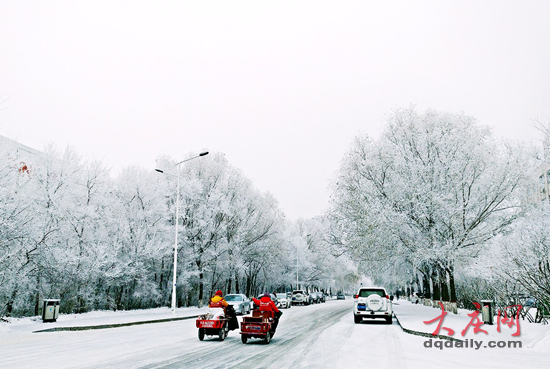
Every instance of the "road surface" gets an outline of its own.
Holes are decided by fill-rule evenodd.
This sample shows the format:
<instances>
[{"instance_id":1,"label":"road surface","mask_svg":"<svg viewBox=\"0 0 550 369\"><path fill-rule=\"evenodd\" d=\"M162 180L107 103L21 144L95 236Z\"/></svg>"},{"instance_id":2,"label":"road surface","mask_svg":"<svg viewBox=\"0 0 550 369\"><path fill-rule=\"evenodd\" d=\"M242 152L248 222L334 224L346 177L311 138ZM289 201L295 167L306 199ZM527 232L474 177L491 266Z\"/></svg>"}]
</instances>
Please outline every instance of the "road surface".
<instances>
[{"instance_id":1,"label":"road surface","mask_svg":"<svg viewBox=\"0 0 550 369\"><path fill-rule=\"evenodd\" d=\"M354 325L352 310L353 301L349 299L344 301L330 300L323 304L307 306L297 306L284 310L277 332L269 345L258 339L250 339L246 345L242 343L238 331L232 331L224 342L215 337L199 341L194 319L97 330L32 333L5 336L0 343L0 368L37 368L46 369L83 368L192 368L240 368L278 368L350 369L358 366L382 368L411 368L438 367L453 368L476 367L493 368L544 367L539 364L550 362L550 351L544 347L540 349L519 348L511 349L435 348L426 346L428 338L411 335L402 331L395 319L390 326L382 322L368 321ZM486 339L481 335L475 339Z\"/></svg>"},{"instance_id":2,"label":"road surface","mask_svg":"<svg viewBox=\"0 0 550 369\"><path fill-rule=\"evenodd\" d=\"M399 356L391 354L400 348L399 336L404 334L395 321L392 325L370 321L357 325L353 323L352 300L337 301L332 300L325 303L308 306L297 306L284 310L277 331L269 345L258 339L250 339L247 344L242 344L238 330L231 331L223 343L217 337L207 338L202 342L198 340L194 319L181 321L133 326L109 329L67 332L36 333L21 341L5 346L2 350L2 362L8 367L21 368L37 366L43 368L230 368L239 368L338 367L352 358L368 360L370 365L399 365ZM372 350L364 350L367 343Z\"/></svg>"}]
</instances>

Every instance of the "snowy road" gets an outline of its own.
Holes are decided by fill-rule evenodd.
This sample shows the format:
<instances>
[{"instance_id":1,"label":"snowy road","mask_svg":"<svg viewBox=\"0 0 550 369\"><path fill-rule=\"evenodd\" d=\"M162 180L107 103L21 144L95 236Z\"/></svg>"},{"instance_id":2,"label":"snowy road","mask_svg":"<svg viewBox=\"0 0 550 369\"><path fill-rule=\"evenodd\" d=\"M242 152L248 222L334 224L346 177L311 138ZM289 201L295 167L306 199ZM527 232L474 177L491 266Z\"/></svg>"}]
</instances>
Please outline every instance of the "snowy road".
<instances>
[{"instance_id":1,"label":"snowy road","mask_svg":"<svg viewBox=\"0 0 550 369\"><path fill-rule=\"evenodd\" d=\"M377 368L409 368L434 367L459 368L481 366L485 368L498 368L539 367L550 360L548 349L467 349L451 348L442 350L424 347L425 338L404 333L394 319L392 325L371 321L354 324L352 313L352 300L338 301L333 300L319 305L293 307L285 310L276 334L270 344L254 339L242 344L238 330L232 331L224 342L214 339L198 340L194 319L171 322L140 325L110 329L64 332L17 334L0 342L0 368L9 368L187 368L350 368L362 362Z\"/></svg>"},{"instance_id":2,"label":"snowy road","mask_svg":"<svg viewBox=\"0 0 550 369\"><path fill-rule=\"evenodd\" d=\"M225 342L219 342L216 338L197 343L196 332L182 344L189 347L196 346L191 354L185 350L168 360L163 361L149 367L167 367L204 368L210 366L228 368L233 366L238 367L267 367L271 365L289 367L300 364L307 359L307 355L316 345L317 340L324 330L334 325L343 316L349 316L351 304L333 303L308 307L298 306L285 310L276 334L271 343L267 345L257 339L250 339L246 345L242 344L237 330L231 332Z\"/></svg>"},{"instance_id":3,"label":"snowy road","mask_svg":"<svg viewBox=\"0 0 550 369\"><path fill-rule=\"evenodd\" d=\"M194 319L182 321L134 326L111 329L71 332L36 333L20 342L4 347L1 360L10 367L31 367L38 364L43 367L60 368L176 368L284 367L319 365L323 367L336 366L354 345L361 346L367 341L376 348L377 356L385 363L390 352L398 345L397 334L403 334L395 322L392 326L381 323L368 322L361 325L369 334L358 341L352 339L356 328L351 314L352 300L340 301L329 301L324 304L308 306L297 306L290 309L285 309L276 334L268 346L260 340L250 339L246 345L242 344L238 330L232 331L223 343L216 338L199 341ZM377 362L373 355L365 353L371 363Z\"/></svg>"}]
</instances>

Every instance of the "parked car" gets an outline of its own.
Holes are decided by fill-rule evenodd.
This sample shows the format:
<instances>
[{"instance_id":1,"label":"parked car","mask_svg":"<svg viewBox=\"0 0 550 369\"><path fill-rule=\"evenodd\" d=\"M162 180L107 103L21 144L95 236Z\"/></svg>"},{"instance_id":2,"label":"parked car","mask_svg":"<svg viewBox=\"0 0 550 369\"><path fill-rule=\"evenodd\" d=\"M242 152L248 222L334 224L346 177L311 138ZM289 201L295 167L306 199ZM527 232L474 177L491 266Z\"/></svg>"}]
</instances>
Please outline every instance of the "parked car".
<instances>
[{"instance_id":1,"label":"parked car","mask_svg":"<svg viewBox=\"0 0 550 369\"><path fill-rule=\"evenodd\" d=\"M376 318L384 318L388 324L392 324L392 302L384 287L361 287L354 297L354 305L353 309L354 321L357 325L365 318L373 319Z\"/></svg>"},{"instance_id":2,"label":"parked car","mask_svg":"<svg viewBox=\"0 0 550 369\"><path fill-rule=\"evenodd\" d=\"M320 298L320 302L325 303L326 301L326 295L324 293L320 292L319 291Z\"/></svg>"},{"instance_id":3,"label":"parked car","mask_svg":"<svg viewBox=\"0 0 550 369\"><path fill-rule=\"evenodd\" d=\"M292 305L305 305L309 304L309 297L307 293L305 291L301 290L294 290L292 293Z\"/></svg>"},{"instance_id":4,"label":"parked car","mask_svg":"<svg viewBox=\"0 0 550 369\"><path fill-rule=\"evenodd\" d=\"M278 293L276 294L277 300L277 307L282 308L289 308L292 306L291 301L291 300L286 293Z\"/></svg>"},{"instance_id":5,"label":"parked car","mask_svg":"<svg viewBox=\"0 0 550 369\"><path fill-rule=\"evenodd\" d=\"M226 300L228 304L232 305L235 310L236 314L239 314L244 315L250 313L251 309L250 305L250 301L248 297L246 295L242 294L229 294L225 296L225 300Z\"/></svg>"},{"instance_id":6,"label":"parked car","mask_svg":"<svg viewBox=\"0 0 550 369\"><path fill-rule=\"evenodd\" d=\"M312 304L316 303L316 297L315 292L311 292L308 296L308 304Z\"/></svg>"},{"instance_id":7,"label":"parked car","mask_svg":"<svg viewBox=\"0 0 550 369\"><path fill-rule=\"evenodd\" d=\"M336 295L336 299L339 300L345 300L345 295L342 293L340 293Z\"/></svg>"},{"instance_id":8,"label":"parked car","mask_svg":"<svg viewBox=\"0 0 550 369\"><path fill-rule=\"evenodd\" d=\"M310 295L311 299L311 303L320 303L322 299L322 293L320 292L312 292Z\"/></svg>"}]
</instances>

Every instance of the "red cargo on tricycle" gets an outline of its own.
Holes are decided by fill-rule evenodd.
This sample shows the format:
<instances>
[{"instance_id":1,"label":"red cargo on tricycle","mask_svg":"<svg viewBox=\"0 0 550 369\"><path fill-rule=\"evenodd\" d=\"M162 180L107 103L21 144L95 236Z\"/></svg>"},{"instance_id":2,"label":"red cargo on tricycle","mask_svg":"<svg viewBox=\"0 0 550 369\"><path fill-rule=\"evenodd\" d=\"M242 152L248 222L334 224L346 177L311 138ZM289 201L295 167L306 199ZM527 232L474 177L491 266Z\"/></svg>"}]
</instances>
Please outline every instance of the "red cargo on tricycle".
<instances>
[{"instance_id":1,"label":"red cargo on tricycle","mask_svg":"<svg viewBox=\"0 0 550 369\"><path fill-rule=\"evenodd\" d=\"M254 310L252 316L253 317L244 317L241 323L241 337L242 343L247 343L248 338L258 338L263 339L266 344L269 344L275 333L274 319L271 312L265 311Z\"/></svg>"}]
</instances>

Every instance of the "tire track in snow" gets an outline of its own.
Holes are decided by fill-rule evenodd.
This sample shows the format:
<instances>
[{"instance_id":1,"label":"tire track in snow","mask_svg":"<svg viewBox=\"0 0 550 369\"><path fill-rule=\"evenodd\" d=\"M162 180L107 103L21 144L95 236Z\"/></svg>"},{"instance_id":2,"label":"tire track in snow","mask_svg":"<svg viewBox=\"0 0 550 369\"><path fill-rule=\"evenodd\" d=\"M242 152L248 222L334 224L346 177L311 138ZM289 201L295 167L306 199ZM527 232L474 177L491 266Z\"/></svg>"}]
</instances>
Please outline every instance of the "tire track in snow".
<instances>
[{"instance_id":1,"label":"tire track in snow","mask_svg":"<svg viewBox=\"0 0 550 369\"><path fill-rule=\"evenodd\" d=\"M300 363L304 360L304 353L311 349L323 331L337 323L343 315L350 313L350 306L345 305L336 310L332 310L327 311L323 309L313 311L313 319L304 321L302 316L294 317L287 323L287 328L292 325L288 324L293 322L293 327L302 325L302 329L293 336L289 334L283 335L280 342L270 348L269 352L264 353L259 357L253 357L243 360L238 364L228 367L237 367L240 365L245 365L245 367L258 367L263 368L287 366L291 367L296 366L300 367ZM284 360L285 357L290 360L295 357L297 358L288 364ZM276 364L273 358L278 358ZM308 326L303 326L305 322ZM269 357L264 356L269 353ZM292 350L292 355L289 354Z\"/></svg>"},{"instance_id":2,"label":"tire track in snow","mask_svg":"<svg viewBox=\"0 0 550 369\"><path fill-rule=\"evenodd\" d=\"M323 308L307 311L305 306L304 311L290 317L286 320L282 318L275 336L270 344L266 345L260 340L252 339L246 344L242 344L237 330L232 332L225 342L213 341L211 346L202 348L189 353L174 355L170 359L148 365L132 367L149 369L158 368L176 368L180 367L191 368L219 368L246 367L263 368L299 365L304 353L314 345L319 335L326 329L339 321L342 316L350 313L350 305L341 305L327 309ZM207 344L206 339L202 344Z\"/></svg>"},{"instance_id":3,"label":"tire track in snow","mask_svg":"<svg viewBox=\"0 0 550 369\"><path fill-rule=\"evenodd\" d=\"M396 368L400 368L407 369L407 363L401 359L400 355L405 352L402 347L398 336L396 331L402 331L396 321L392 321L392 326L389 330L389 334L385 336L385 341L386 339L388 349L389 367Z\"/></svg>"}]
</instances>

